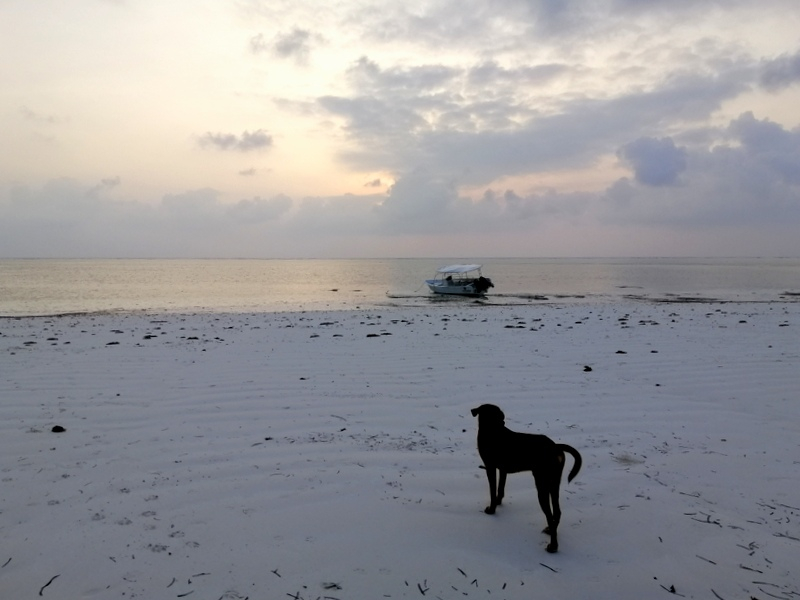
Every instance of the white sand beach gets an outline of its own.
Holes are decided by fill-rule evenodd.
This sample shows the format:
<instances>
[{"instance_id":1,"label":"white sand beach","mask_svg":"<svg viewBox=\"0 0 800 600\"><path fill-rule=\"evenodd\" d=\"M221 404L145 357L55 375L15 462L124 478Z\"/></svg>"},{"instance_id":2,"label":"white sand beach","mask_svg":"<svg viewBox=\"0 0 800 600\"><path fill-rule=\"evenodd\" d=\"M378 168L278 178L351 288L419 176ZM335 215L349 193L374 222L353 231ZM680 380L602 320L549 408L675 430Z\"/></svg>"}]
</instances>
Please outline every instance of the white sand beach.
<instances>
[{"instance_id":1,"label":"white sand beach","mask_svg":"<svg viewBox=\"0 0 800 600\"><path fill-rule=\"evenodd\" d=\"M0 599L260 599L487 598L610 599L614 598L797 599L800 589L800 303L667 304L630 302L488 307L470 304L414 309L268 314L118 314L0 319ZM560 552L549 555L531 475L510 475L504 504L493 517L483 513L489 491L476 449L476 422L469 410L485 402L500 405L511 429L545 434L580 450L584 468L572 483L562 482Z\"/></svg>"}]
</instances>

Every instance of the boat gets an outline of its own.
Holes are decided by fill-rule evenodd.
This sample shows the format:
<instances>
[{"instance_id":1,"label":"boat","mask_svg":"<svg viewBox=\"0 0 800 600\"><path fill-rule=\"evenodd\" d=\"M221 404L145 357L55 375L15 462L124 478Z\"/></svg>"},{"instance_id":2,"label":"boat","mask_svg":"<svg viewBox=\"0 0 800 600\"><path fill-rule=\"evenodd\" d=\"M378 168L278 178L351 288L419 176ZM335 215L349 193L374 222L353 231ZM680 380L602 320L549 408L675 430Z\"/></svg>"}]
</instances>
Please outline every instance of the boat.
<instances>
[{"instance_id":1,"label":"boat","mask_svg":"<svg viewBox=\"0 0 800 600\"><path fill-rule=\"evenodd\" d=\"M481 265L471 264L457 264L439 268L433 278L425 281L432 293L469 296L484 296L488 289L494 287L491 279L481 276Z\"/></svg>"}]
</instances>

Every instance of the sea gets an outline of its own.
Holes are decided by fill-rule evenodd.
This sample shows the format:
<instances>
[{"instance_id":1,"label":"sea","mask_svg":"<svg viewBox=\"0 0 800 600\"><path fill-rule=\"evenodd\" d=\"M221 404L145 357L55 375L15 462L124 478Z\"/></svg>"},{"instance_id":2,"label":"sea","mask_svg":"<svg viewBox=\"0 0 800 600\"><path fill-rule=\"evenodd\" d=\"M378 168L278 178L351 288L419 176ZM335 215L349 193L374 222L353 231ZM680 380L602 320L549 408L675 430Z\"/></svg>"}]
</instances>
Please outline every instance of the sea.
<instances>
[{"instance_id":1,"label":"sea","mask_svg":"<svg viewBox=\"0 0 800 600\"><path fill-rule=\"evenodd\" d=\"M0 259L0 317L11 317L139 311L160 313L328 311L472 304L491 305L532 305L550 303L613 302L628 298L648 302L800 302L800 258L477 258L454 259L304 259L300 260L220 259ZM424 282L440 267L456 263L477 263L496 286L482 299L431 295Z\"/></svg>"}]
</instances>

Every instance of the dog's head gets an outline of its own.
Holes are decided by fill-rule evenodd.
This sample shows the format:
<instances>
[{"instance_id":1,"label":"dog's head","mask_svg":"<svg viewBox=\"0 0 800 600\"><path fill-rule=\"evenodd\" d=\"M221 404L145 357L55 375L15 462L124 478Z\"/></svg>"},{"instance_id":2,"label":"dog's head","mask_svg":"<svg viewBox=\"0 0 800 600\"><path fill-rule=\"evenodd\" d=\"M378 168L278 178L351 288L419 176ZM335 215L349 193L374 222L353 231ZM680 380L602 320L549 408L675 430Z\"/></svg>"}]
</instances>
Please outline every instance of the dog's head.
<instances>
[{"instance_id":1,"label":"dog's head","mask_svg":"<svg viewBox=\"0 0 800 600\"><path fill-rule=\"evenodd\" d=\"M479 425L498 426L502 426L504 423L504 412L498 407L491 404L484 404L471 410L472 416L474 417L478 417Z\"/></svg>"}]
</instances>

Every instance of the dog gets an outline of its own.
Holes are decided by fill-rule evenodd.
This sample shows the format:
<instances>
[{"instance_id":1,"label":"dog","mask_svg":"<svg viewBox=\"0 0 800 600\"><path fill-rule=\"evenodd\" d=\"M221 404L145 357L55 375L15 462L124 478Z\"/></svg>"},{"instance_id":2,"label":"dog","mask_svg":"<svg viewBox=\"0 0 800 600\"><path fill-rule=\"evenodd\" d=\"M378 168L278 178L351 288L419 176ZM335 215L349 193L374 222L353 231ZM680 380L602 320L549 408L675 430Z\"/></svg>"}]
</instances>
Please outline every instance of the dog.
<instances>
[{"instance_id":1,"label":"dog","mask_svg":"<svg viewBox=\"0 0 800 600\"><path fill-rule=\"evenodd\" d=\"M558 549L557 529L560 521L559 488L565 461L565 451L574 457L574 465L568 476L570 483L582 467L582 458L579 452L569 445L556 443L546 436L516 432L505 427L504 421L505 415L499 407L487 403L471 410L473 417L478 417L478 432L477 439L478 451L486 471L490 489L490 504L485 509L485 513L494 515L496 508L502 504L507 473L531 471L535 480L539 503L546 518L547 526L543 532L551 535L546 550L554 554ZM495 476L499 470L499 482Z\"/></svg>"}]
</instances>

